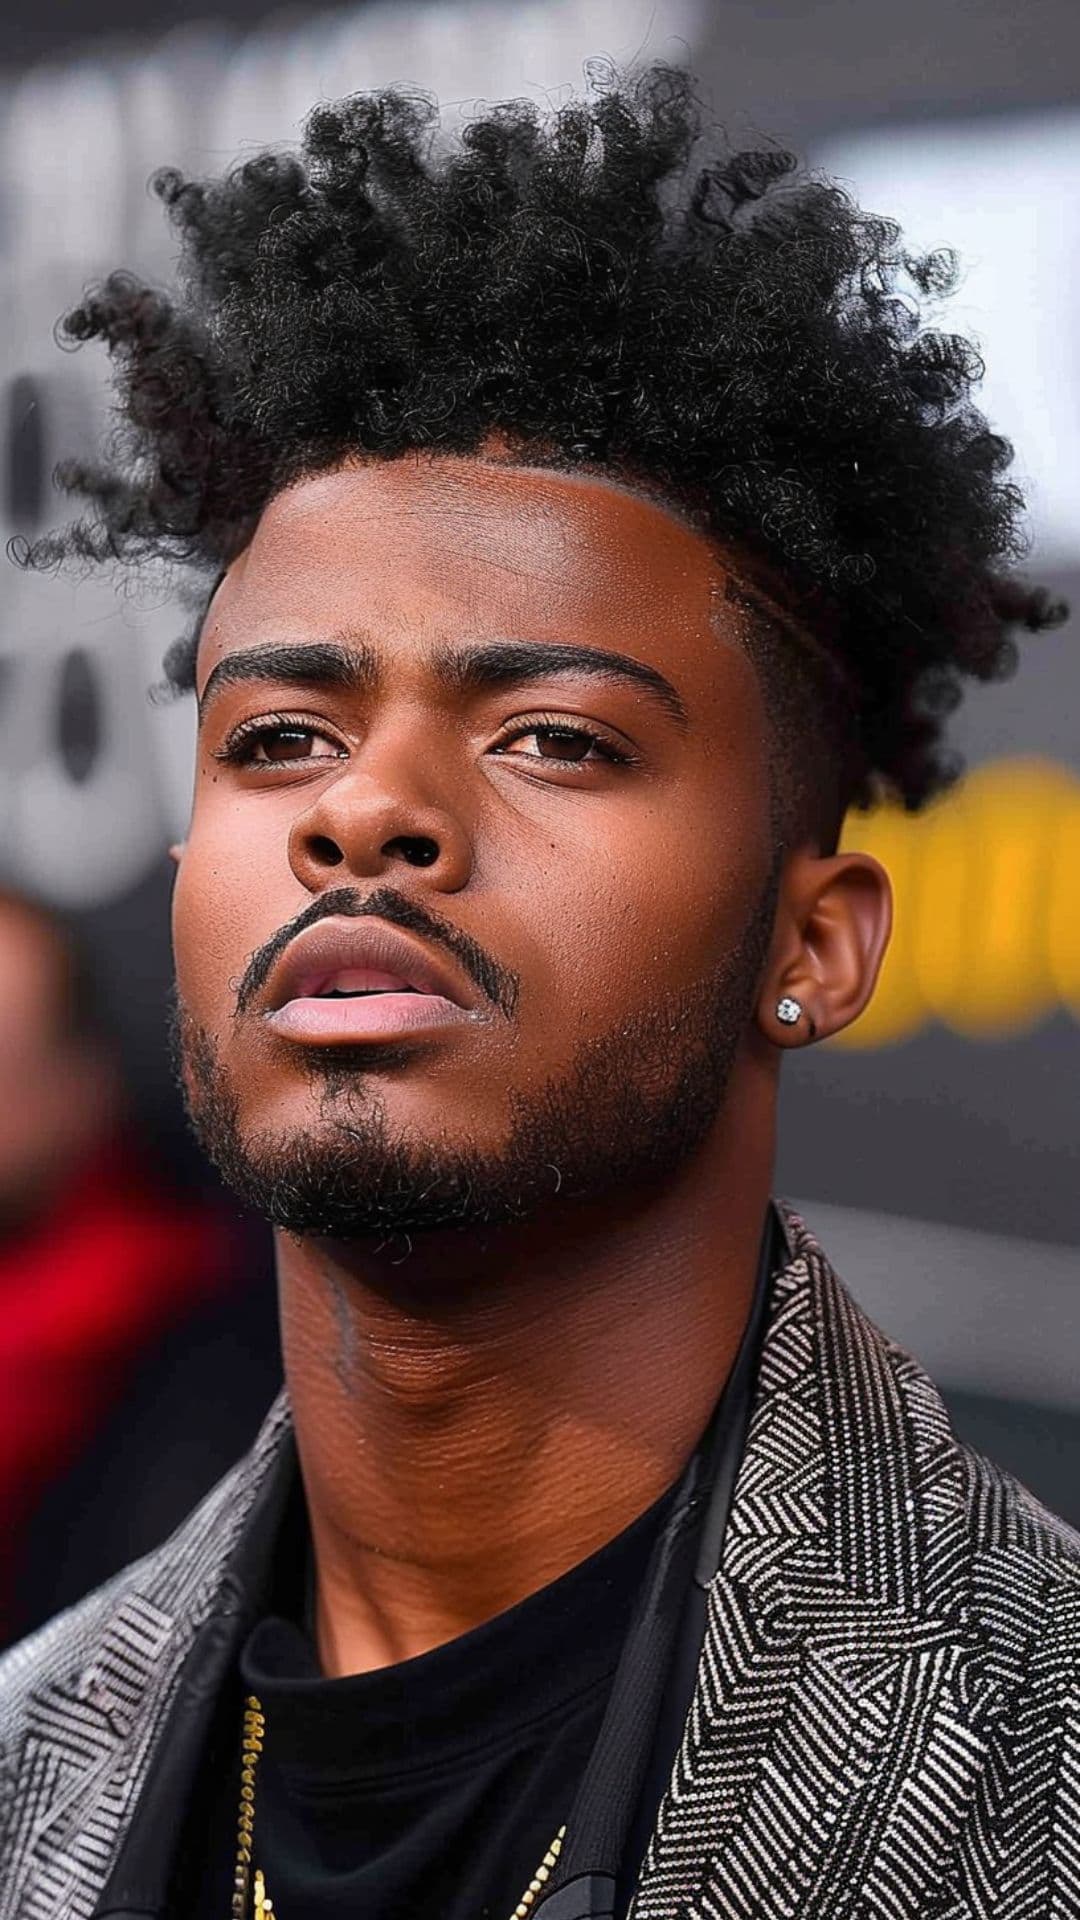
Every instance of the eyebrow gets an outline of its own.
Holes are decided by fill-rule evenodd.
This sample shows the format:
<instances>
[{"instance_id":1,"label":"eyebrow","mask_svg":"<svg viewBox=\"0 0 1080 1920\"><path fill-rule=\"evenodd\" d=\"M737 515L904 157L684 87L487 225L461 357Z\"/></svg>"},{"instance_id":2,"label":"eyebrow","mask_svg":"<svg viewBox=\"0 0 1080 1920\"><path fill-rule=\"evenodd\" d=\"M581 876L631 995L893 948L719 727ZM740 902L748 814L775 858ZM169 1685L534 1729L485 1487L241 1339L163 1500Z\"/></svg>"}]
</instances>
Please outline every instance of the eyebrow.
<instances>
[{"instance_id":1,"label":"eyebrow","mask_svg":"<svg viewBox=\"0 0 1080 1920\"><path fill-rule=\"evenodd\" d=\"M440 648L433 655L432 664L440 682L455 692L466 693L513 685L526 685L558 675L577 675L600 681L628 683L647 693L680 728L687 726L687 710L676 688L657 669L630 656L582 644L504 640L471 647ZM297 685L334 687L354 692L372 692L381 671L376 651L366 640L256 645L222 657L208 676L199 704L200 717L224 686L274 681Z\"/></svg>"},{"instance_id":2,"label":"eyebrow","mask_svg":"<svg viewBox=\"0 0 1080 1920\"><path fill-rule=\"evenodd\" d=\"M349 691L370 691L378 677L376 653L367 643L357 641L347 645L339 642L269 643L226 654L210 672L198 702L200 718L214 698L227 686L276 681L292 685L337 687Z\"/></svg>"},{"instance_id":3,"label":"eyebrow","mask_svg":"<svg viewBox=\"0 0 1080 1920\"><path fill-rule=\"evenodd\" d=\"M436 658L437 671L444 682L461 691L484 690L510 684L528 684L561 674L576 675L602 681L627 682L647 692L682 728L687 724L687 711L675 687L656 669L629 656L594 647L570 643L542 643L508 640L441 652Z\"/></svg>"}]
</instances>

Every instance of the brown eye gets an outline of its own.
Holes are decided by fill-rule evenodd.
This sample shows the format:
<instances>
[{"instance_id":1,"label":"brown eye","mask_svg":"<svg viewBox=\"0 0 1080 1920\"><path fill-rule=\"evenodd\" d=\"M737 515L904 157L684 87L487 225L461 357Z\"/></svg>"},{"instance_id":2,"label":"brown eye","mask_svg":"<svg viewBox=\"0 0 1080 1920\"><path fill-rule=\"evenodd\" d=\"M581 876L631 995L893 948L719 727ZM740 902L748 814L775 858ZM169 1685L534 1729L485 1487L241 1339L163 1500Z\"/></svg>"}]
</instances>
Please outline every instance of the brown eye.
<instances>
[{"instance_id":1,"label":"brown eye","mask_svg":"<svg viewBox=\"0 0 1080 1920\"><path fill-rule=\"evenodd\" d=\"M254 744L257 750L253 756L270 762L289 761L312 757L315 742L317 737L311 729L295 727L278 727L262 731Z\"/></svg>"},{"instance_id":2,"label":"brown eye","mask_svg":"<svg viewBox=\"0 0 1080 1920\"><path fill-rule=\"evenodd\" d=\"M343 748L314 726L289 720L267 720L240 727L213 756L236 767L295 766L318 760L342 758Z\"/></svg>"},{"instance_id":3,"label":"brown eye","mask_svg":"<svg viewBox=\"0 0 1080 1920\"><path fill-rule=\"evenodd\" d=\"M543 760L550 764L596 768L629 764L630 757L611 740L587 724L577 725L561 718L521 720L492 749L495 753L513 759L529 761Z\"/></svg>"},{"instance_id":4,"label":"brown eye","mask_svg":"<svg viewBox=\"0 0 1080 1920\"><path fill-rule=\"evenodd\" d=\"M566 762L584 761L597 743L592 735L574 729L548 726L535 728L533 732L539 756Z\"/></svg>"}]
</instances>

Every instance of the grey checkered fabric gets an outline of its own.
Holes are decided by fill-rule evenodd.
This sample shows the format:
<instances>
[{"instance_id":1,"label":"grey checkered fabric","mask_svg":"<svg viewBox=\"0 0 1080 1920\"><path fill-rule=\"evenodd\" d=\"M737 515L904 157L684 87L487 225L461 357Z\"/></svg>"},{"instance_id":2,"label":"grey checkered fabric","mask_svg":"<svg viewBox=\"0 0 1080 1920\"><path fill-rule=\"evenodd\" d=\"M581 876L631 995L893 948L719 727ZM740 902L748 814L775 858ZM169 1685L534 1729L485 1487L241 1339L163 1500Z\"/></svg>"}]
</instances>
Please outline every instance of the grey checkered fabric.
<instances>
[{"instance_id":1,"label":"grey checkered fabric","mask_svg":"<svg viewBox=\"0 0 1080 1920\"><path fill-rule=\"evenodd\" d=\"M934 1386L855 1307L804 1226L789 1215L792 1257L775 1277L751 1427L715 1583L695 1697L633 1902L637 1920L1080 1920L1080 1539L1005 1475L958 1445ZM138 1797L195 1632L221 1602L225 1568L289 1418L279 1402L248 1456L165 1545L0 1661L0 1920L89 1920Z\"/></svg>"}]
</instances>

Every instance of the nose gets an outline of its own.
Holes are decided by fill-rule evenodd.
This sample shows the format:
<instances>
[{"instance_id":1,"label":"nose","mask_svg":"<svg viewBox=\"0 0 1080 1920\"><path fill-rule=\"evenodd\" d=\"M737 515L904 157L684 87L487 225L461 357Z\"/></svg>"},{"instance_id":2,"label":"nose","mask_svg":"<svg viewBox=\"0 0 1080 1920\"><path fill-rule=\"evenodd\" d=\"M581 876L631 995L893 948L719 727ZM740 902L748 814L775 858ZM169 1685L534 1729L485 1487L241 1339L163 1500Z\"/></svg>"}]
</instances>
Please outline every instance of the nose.
<instances>
[{"instance_id":1,"label":"nose","mask_svg":"<svg viewBox=\"0 0 1080 1920\"><path fill-rule=\"evenodd\" d=\"M294 820L289 835L289 862L296 877L309 892L319 893L333 876L338 882L382 878L396 869L425 869L429 886L449 894L465 886L473 869L472 838L457 810L448 801L435 797L419 778L415 755L410 766L390 765L385 754L378 765L366 752L363 764L356 763L326 784L309 807Z\"/></svg>"}]
</instances>

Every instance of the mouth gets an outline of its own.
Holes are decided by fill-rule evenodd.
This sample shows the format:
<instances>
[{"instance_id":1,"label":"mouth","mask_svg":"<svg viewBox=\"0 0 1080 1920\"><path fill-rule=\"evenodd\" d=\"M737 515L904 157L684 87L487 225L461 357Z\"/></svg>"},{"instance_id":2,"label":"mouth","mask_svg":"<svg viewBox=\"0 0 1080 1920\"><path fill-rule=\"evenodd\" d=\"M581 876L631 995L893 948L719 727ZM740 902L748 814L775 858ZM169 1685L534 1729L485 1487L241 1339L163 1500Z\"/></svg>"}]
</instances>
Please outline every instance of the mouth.
<instances>
[{"instance_id":1,"label":"mouth","mask_svg":"<svg viewBox=\"0 0 1080 1920\"><path fill-rule=\"evenodd\" d=\"M296 937L268 977L265 1018L275 1034L308 1044L361 1043L364 1039L383 1040L477 1019L482 1011L474 991L452 961L431 952L413 936L373 916L353 919L326 918Z\"/></svg>"}]
</instances>

